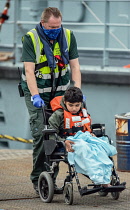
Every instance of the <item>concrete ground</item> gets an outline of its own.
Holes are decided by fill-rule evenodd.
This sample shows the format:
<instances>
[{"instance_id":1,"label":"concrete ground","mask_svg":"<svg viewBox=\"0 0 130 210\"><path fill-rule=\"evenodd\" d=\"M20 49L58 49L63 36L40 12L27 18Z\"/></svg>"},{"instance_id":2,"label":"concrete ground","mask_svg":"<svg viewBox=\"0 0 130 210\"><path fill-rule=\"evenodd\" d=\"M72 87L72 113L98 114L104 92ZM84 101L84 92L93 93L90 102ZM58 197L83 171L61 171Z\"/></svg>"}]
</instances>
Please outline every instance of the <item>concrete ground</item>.
<instances>
[{"instance_id":1,"label":"concrete ground","mask_svg":"<svg viewBox=\"0 0 130 210\"><path fill-rule=\"evenodd\" d=\"M74 198L73 205L69 206L65 204L63 195L55 195L51 203L43 203L39 197L35 193L32 187L31 181L30 181L29 177L32 167L32 150L0 150L0 210L43 210L49 209L53 210L72 209L76 210L87 209L91 210L100 209L100 210L105 209L118 209L125 210L130 208L130 173L126 172L118 172L121 182L127 181L126 189L120 194L119 200L113 200L110 193L105 197L100 197L98 193L88 195L81 197L78 191L77 186L74 179L74 193L73 191ZM60 167L60 172L57 180L58 186L62 186L66 173L67 169L67 165L61 162ZM79 179L83 187L90 182L85 176L79 175ZM115 164L116 162L116 156L115 159Z\"/></svg>"}]
</instances>

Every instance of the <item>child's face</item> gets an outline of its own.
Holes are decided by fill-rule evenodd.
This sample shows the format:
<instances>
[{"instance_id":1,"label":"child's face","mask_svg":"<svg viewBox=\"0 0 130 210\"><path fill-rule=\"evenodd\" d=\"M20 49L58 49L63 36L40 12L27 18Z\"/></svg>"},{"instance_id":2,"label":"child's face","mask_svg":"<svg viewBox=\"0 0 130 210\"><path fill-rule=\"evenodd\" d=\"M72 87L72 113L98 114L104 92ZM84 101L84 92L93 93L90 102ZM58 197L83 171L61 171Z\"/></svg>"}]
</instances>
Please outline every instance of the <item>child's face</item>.
<instances>
[{"instance_id":1,"label":"child's face","mask_svg":"<svg viewBox=\"0 0 130 210\"><path fill-rule=\"evenodd\" d=\"M65 102L65 104L67 108L70 113L75 114L80 110L81 106L81 102L69 103L71 102Z\"/></svg>"}]
</instances>

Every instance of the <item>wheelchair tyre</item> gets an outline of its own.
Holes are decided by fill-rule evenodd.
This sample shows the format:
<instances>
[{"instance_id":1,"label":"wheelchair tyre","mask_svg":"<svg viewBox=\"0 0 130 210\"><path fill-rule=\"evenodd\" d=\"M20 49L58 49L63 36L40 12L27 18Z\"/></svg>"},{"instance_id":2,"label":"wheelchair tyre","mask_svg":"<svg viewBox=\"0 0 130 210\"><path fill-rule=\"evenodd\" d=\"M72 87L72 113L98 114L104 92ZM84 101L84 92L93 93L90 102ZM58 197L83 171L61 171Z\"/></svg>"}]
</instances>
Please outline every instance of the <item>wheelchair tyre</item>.
<instances>
[{"instance_id":1,"label":"wheelchair tyre","mask_svg":"<svg viewBox=\"0 0 130 210\"><path fill-rule=\"evenodd\" d=\"M111 195L114 200L118 200L119 196L120 196L120 192L111 192ZM118 182L118 184L115 176L112 176L111 185L113 186L121 184Z\"/></svg>"},{"instance_id":2,"label":"wheelchair tyre","mask_svg":"<svg viewBox=\"0 0 130 210\"><path fill-rule=\"evenodd\" d=\"M120 192L111 192L112 197L114 200L118 200L119 196L120 196Z\"/></svg>"},{"instance_id":3,"label":"wheelchair tyre","mask_svg":"<svg viewBox=\"0 0 130 210\"><path fill-rule=\"evenodd\" d=\"M65 203L69 205L72 205L73 201L73 185L71 183L67 183L65 186L64 191L64 195Z\"/></svg>"},{"instance_id":4,"label":"wheelchair tyre","mask_svg":"<svg viewBox=\"0 0 130 210\"><path fill-rule=\"evenodd\" d=\"M104 197L108 195L108 192L102 192L100 191L98 192L101 197Z\"/></svg>"},{"instance_id":5,"label":"wheelchair tyre","mask_svg":"<svg viewBox=\"0 0 130 210\"><path fill-rule=\"evenodd\" d=\"M47 172L42 172L39 177L38 184L38 188L40 197L43 202L47 203L51 203L52 200L54 195L54 186L53 181L51 175Z\"/></svg>"}]
</instances>

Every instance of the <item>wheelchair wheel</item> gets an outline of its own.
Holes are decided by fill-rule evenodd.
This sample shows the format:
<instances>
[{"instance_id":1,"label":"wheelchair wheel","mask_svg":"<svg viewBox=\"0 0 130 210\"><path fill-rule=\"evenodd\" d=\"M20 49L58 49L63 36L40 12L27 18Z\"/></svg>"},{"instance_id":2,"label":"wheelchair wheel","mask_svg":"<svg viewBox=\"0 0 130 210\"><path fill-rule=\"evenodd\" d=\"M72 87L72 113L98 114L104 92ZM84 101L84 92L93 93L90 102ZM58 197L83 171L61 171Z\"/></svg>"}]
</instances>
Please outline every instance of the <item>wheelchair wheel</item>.
<instances>
[{"instance_id":1,"label":"wheelchair wheel","mask_svg":"<svg viewBox=\"0 0 130 210\"><path fill-rule=\"evenodd\" d=\"M112 197L114 200L118 200L119 196L120 196L120 192L111 192Z\"/></svg>"},{"instance_id":2,"label":"wheelchair wheel","mask_svg":"<svg viewBox=\"0 0 130 210\"><path fill-rule=\"evenodd\" d=\"M111 192L112 197L115 201L116 200L119 198L120 194L120 192ZM112 176L111 185L113 186L121 184L118 182L117 181L115 176Z\"/></svg>"},{"instance_id":3,"label":"wheelchair wheel","mask_svg":"<svg viewBox=\"0 0 130 210\"><path fill-rule=\"evenodd\" d=\"M101 197L104 197L108 195L108 192L104 192L100 191L98 192Z\"/></svg>"},{"instance_id":4,"label":"wheelchair wheel","mask_svg":"<svg viewBox=\"0 0 130 210\"><path fill-rule=\"evenodd\" d=\"M64 195L65 203L69 205L72 205L73 201L73 185L71 183L67 183L65 186L64 191Z\"/></svg>"},{"instance_id":5,"label":"wheelchair wheel","mask_svg":"<svg viewBox=\"0 0 130 210\"><path fill-rule=\"evenodd\" d=\"M54 195L54 186L52 178L48 172L42 172L39 177L38 184L38 188L40 197L43 202L47 203L51 203L52 200Z\"/></svg>"}]
</instances>

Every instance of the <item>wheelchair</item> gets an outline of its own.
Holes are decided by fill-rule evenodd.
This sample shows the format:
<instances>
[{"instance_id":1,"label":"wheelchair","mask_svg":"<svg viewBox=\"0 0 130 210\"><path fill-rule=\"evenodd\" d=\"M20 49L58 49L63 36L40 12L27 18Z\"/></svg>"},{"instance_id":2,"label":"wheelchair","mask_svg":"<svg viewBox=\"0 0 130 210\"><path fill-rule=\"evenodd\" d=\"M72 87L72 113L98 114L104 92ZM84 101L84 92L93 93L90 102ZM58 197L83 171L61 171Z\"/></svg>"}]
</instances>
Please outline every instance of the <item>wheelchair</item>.
<instances>
[{"instance_id":1,"label":"wheelchair","mask_svg":"<svg viewBox=\"0 0 130 210\"><path fill-rule=\"evenodd\" d=\"M63 184L62 191L63 189L64 200L66 204L71 205L73 204L73 179L75 178L78 190L81 197L85 195L93 194L98 192L100 196L107 196L108 193L111 193L112 198L116 201L119 197L121 192L126 189L126 182L120 183L120 179L116 171L116 169L112 157L109 158L113 161L113 166L111 176L111 181L110 183L111 187L105 188L100 185L96 185L93 183L82 187L79 180L78 174L76 171L75 165L70 165L67 159L67 151L66 153L64 142L61 142L57 141L57 134L55 130L51 129L48 128L48 121L49 117L52 113L52 110L44 109L43 107L43 113L45 121L45 127L43 131L43 137L46 160L47 161L43 163L46 165L47 171L42 172L39 177L38 183L38 187L39 193L41 200L45 203L51 203L53 199L54 193L54 181L53 183L55 169L60 162L62 161L66 163L68 168L67 174ZM92 131L97 137L106 136L108 137L110 145L112 143L110 138L106 135L105 134L105 125L103 124L93 124L91 125ZM49 136L53 134L54 135L54 139L49 139ZM88 176L83 174L88 180L89 178Z\"/></svg>"}]
</instances>

